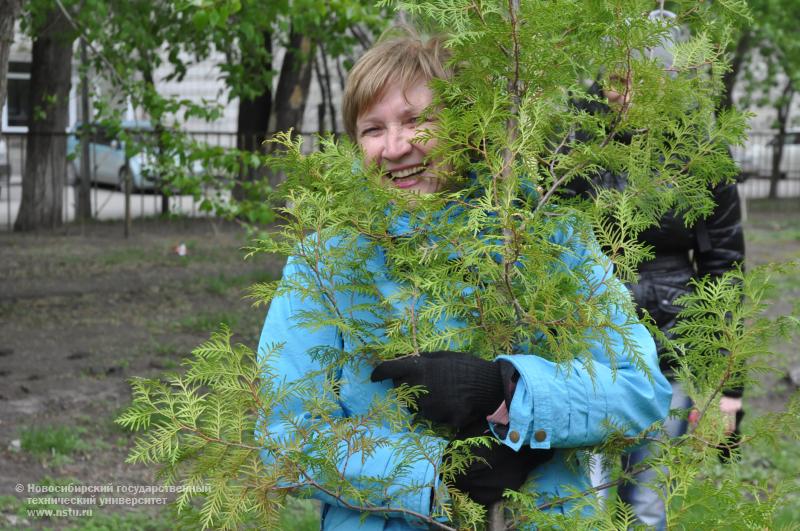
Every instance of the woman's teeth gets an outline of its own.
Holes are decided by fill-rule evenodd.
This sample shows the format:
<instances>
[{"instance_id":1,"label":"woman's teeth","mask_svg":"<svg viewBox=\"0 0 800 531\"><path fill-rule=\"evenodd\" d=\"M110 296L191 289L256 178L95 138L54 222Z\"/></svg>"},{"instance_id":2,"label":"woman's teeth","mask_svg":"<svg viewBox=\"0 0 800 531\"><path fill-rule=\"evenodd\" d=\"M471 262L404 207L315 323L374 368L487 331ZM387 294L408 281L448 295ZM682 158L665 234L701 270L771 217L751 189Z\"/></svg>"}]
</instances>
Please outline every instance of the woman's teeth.
<instances>
[{"instance_id":1,"label":"woman's teeth","mask_svg":"<svg viewBox=\"0 0 800 531\"><path fill-rule=\"evenodd\" d=\"M394 180L406 178L412 176L425 170L425 165L421 165L417 166L395 171L389 172L390 178Z\"/></svg>"}]
</instances>

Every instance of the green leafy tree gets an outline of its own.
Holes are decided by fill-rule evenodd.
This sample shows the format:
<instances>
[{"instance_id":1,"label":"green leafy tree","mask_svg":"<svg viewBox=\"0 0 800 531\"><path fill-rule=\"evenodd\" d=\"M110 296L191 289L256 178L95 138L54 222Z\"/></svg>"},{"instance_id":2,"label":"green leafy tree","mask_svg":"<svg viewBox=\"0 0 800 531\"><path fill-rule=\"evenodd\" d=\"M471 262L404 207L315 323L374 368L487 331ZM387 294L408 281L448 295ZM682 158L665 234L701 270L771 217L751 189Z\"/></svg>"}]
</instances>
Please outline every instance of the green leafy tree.
<instances>
[{"instance_id":1,"label":"green leafy tree","mask_svg":"<svg viewBox=\"0 0 800 531\"><path fill-rule=\"evenodd\" d=\"M800 9L795 2L782 2L773 0L753 1L753 10L756 17L754 49L766 64L766 74L761 79L751 74L745 78L748 82L746 89L749 94L760 93L759 104L773 107L776 116L772 126L777 132L773 145L769 197L776 198L782 158L790 111L800 80L800 45L795 37L796 29L791 20L800 15Z\"/></svg>"},{"instance_id":2,"label":"green leafy tree","mask_svg":"<svg viewBox=\"0 0 800 531\"><path fill-rule=\"evenodd\" d=\"M790 112L797 89L800 69L800 48L795 37L796 27L794 21L800 14L800 7L794 1L768 0L750 0L749 5L753 16L748 20L743 20L734 26L731 50L731 68L725 76L725 91L720 103L721 108L732 108L734 86L739 85L744 94L739 103L740 108L746 108L754 104L763 108L771 108L775 113L775 119L771 126L777 131L772 151L769 197L776 198L780 176L780 168Z\"/></svg>"},{"instance_id":3,"label":"green leafy tree","mask_svg":"<svg viewBox=\"0 0 800 531\"><path fill-rule=\"evenodd\" d=\"M269 365L284 345L259 353L231 342L231 332L225 328L195 350L183 375L134 380L134 402L117 422L142 432L129 460L158 465L166 481L187 487L177 506L188 511L196 497L201 526L231 528L250 523L272 527L287 496L323 495L364 513L405 514L440 529L481 528L487 512L453 488L452 479L471 459L470 449L493 440L484 436L450 445L440 470L439 504L432 514L413 514L392 504L393 497L433 485L409 485L401 480L414 458L439 459L429 446L430 435L449 436L440 426L414 422L406 410L421 390L402 387L372 402L366 413L342 418L335 400L341 384L334 375L358 363L447 348L467 350L487 359L524 350L563 365L590 361L587 333L602 344L619 332L624 354L642 362L621 324L609 321L607 308L632 304L609 277L584 289L588 271L559 272L549 266L566 251L554 238L569 224L576 239L589 243L596 236L626 280L635 280L637 264L649 250L635 243L636 235L674 207L691 223L712 211L709 187L732 178L736 170L725 146L742 142L746 122L734 109L714 114L726 67L723 58L726 43L713 39L732 18L748 15L740 3L695 4L679 11L676 23L693 25L694 37L676 45L673 66L667 69L647 52L669 33L669 25L646 18L650 1L574 1L390 2L427 28L447 28L456 77L435 83L436 130L425 132L439 140L433 156L444 162L461 185L434 195L409 198L380 185L380 169L364 165L360 149L344 140L322 139L320 150L305 155L301 141L286 133L276 139L285 150L271 162L288 176L280 231L255 243L249 253L265 252L293 256L303 277L254 285L251 295L260 306L288 292L313 300L313 309L297 316L304 330L334 327L353 348L321 348L311 353L321 370L291 383L277 380ZM798 322L789 316L771 322L761 317L771 269L759 269L746 275L739 271L699 283L693 293L683 298L680 331L672 347L683 352L680 377L701 413L696 429L671 442L655 437L657 425L635 436L609 422L607 440L600 450L610 458L647 439L664 450L644 466L666 467L654 486L666 491L669 526L714 527L715 518L737 514L737 526L768 528L786 489L745 485L733 470L718 485L706 473L726 440L716 406L723 388L744 382L743 364L755 369L767 338L795 330ZM591 490L544 501L534 493L507 492L508 527L624 529L633 521L630 509L613 502L603 506ZM600 190L595 202L562 199L558 191L572 180L589 175L601 167L630 175L626 190ZM340 461L367 459L383 447L402 455L397 470L384 477L342 475ZM607 115L572 111L574 98L591 99L585 80L596 80L629 95ZM798 436L798 401L785 412L766 418L751 440L776 436L776 429ZM375 252L383 253L391 277L401 280L399 292L389 296L378 291L366 263ZM286 416L289 434L271 432L264 419L299 401L308 414L302 419ZM724 486L726 496L701 518L686 511L690 486L698 499L710 499ZM426 229L395 239L390 228L400 212L408 212ZM567 503L594 508L594 516L556 515L543 509ZM373 301L360 308L378 328L342 308L340 301L354 296ZM384 425L405 433L400 440L378 434ZM630 144L615 141L615 132L636 132ZM396 300L408 301L407 312L391 311ZM576 141L577 131L593 132L587 140ZM575 449L578 458L596 449ZM456 216L464 223L440 222ZM209 492L192 490L208 483Z\"/></svg>"},{"instance_id":4,"label":"green leafy tree","mask_svg":"<svg viewBox=\"0 0 800 531\"><path fill-rule=\"evenodd\" d=\"M332 59L349 54L359 41L351 34L355 28L362 28L367 34L380 32L387 22L380 9L367 2L349 0L323 3L296 0L292 2L207 2L194 12L195 23L210 33L215 48L225 53L227 61L220 65L232 97L240 97L236 147L243 153L238 171L239 179L234 188L235 214L248 220L267 219L265 209L269 209L269 192L285 178L281 173L271 171L257 155L268 155L277 145L265 142L274 132L288 130L301 131L310 88L312 67L317 49L326 50ZM273 64L273 40L286 51L279 70ZM324 76L323 82L328 83L331 74L317 73ZM221 9L222 15L215 15Z\"/></svg>"},{"instance_id":5,"label":"green leafy tree","mask_svg":"<svg viewBox=\"0 0 800 531\"><path fill-rule=\"evenodd\" d=\"M95 71L109 82L111 90L95 96L95 120L103 123L124 142L130 154L145 150L153 156L155 176L161 183L163 213L168 210L168 196L178 191L201 197L204 184L223 190L234 187L236 201L226 202L224 193L203 202L203 208L255 222L271 220L271 208L267 197L271 187L257 179L264 164L263 141L275 130L299 129L307 101L314 47L324 47L333 58L349 53L358 39L351 34L354 28L363 27L368 35L387 22L369 2L339 1L323 5L316 2L207 1L187 2L88 0L80 2L28 2L23 24L34 37L48 9L61 25L45 25L51 35L57 30L57 38L40 42L52 42L65 52L49 65L40 60L42 71L60 73L58 91L45 82L57 79L53 76L37 78L34 89L50 100L36 102L37 120L51 120L32 132L32 164L26 165L35 177L27 178L18 229L58 225L62 219L61 190L65 173L59 166L47 174L38 162L64 159L63 139L43 137L40 132L65 131L71 60L66 55L77 35L86 39ZM193 139L180 129L191 118L212 121L222 116L223 105L218 101L199 100L160 93L156 71L167 71L166 80L181 80L190 66L219 52L224 59L219 65L230 97L241 99L238 150L215 149ZM120 129L121 114L128 104L143 110L155 127L152 135L134 134ZM279 72L272 67L272 39L288 50ZM2 23L13 29L13 19L23 3L12 1L3 13ZM206 171L196 176L197 161L201 161ZM278 80L274 103L271 92L274 77ZM8 56L6 46L0 48L0 58ZM58 124L50 123L59 115Z\"/></svg>"},{"instance_id":6,"label":"green leafy tree","mask_svg":"<svg viewBox=\"0 0 800 531\"><path fill-rule=\"evenodd\" d=\"M153 153L158 161L157 170L166 194L179 190L200 197L203 185L224 189L233 188L235 202L206 201L202 207L253 221L267 221L271 218L266 193L270 188L260 182L266 152L262 148L263 141L274 131L300 128L308 97L314 48L321 43L340 54L348 53L356 39L346 32L359 24L372 29L385 22L377 16L378 10L366 2L342 1L322 5L317 2L218 1L185 1L179 2L94 0L92 9L84 9L75 14L75 20L93 46L96 68L115 88L116 105L98 101L99 118L113 124L119 124L119 109L125 107L125 100L146 113L155 126L155 134L150 137L128 138L130 144ZM166 71L166 80L182 80L190 66L213 57L221 57L218 63L229 99L239 98L237 150L210 148L181 132L181 125L191 118L212 121L220 117L224 105L219 101L198 101L178 95L168 95L157 90L161 80L155 78L157 70ZM280 69L273 65L273 42L287 50ZM192 175L193 161L202 161L206 171L201 175ZM273 83L277 78L277 86L273 94Z\"/></svg>"}]
</instances>

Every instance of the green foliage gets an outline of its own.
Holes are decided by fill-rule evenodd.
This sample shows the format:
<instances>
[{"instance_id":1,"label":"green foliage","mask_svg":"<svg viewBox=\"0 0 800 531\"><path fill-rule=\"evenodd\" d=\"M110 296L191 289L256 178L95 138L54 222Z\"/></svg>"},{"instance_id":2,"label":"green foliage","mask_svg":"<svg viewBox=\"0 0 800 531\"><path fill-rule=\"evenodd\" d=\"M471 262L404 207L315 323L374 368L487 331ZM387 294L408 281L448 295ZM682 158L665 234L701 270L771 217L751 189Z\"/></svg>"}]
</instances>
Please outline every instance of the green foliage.
<instances>
[{"instance_id":1,"label":"green foliage","mask_svg":"<svg viewBox=\"0 0 800 531\"><path fill-rule=\"evenodd\" d=\"M179 328L189 331L202 332L217 328L221 325L232 327L238 324L238 317L232 313L228 312L212 311L202 311L204 312L189 316L181 320L176 323Z\"/></svg>"},{"instance_id":2,"label":"green foliage","mask_svg":"<svg viewBox=\"0 0 800 531\"><path fill-rule=\"evenodd\" d=\"M796 453L798 403L796 398L788 406L786 412L762 416L744 430L747 451L742 453L741 461L732 466L720 464L713 459L702 467L677 495L672 498L670 510L671 521L683 528L778 529L796 529L796 521L786 519L786 515L794 512L799 491L796 479L797 461L790 456ZM685 467L672 466L673 470L679 473L685 472ZM736 519L730 519L729 514L737 514ZM785 435L780 433L784 428L788 431ZM684 463L690 459L683 457Z\"/></svg>"},{"instance_id":3,"label":"green foliage","mask_svg":"<svg viewBox=\"0 0 800 531\"><path fill-rule=\"evenodd\" d=\"M750 44L746 51L745 61L764 61L764 68L746 70L742 76L742 84L745 92L744 105L755 103L762 106L769 106L779 109L789 105L800 81L800 48L794 35L795 27L791 21L800 13L796 2L780 0L751 0L750 4L754 17L753 26L742 28L741 32L746 35ZM784 87L788 87L788 91L784 92ZM780 76L785 76L781 82Z\"/></svg>"},{"instance_id":4,"label":"green foliage","mask_svg":"<svg viewBox=\"0 0 800 531\"><path fill-rule=\"evenodd\" d=\"M22 449L41 457L63 458L77 451L87 449L87 443L83 440L84 430L80 428L61 426L52 426L40 427L34 426L23 429L20 434L20 443Z\"/></svg>"},{"instance_id":5,"label":"green foliage","mask_svg":"<svg viewBox=\"0 0 800 531\"><path fill-rule=\"evenodd\" d=\"M278 526L278 529L291 529L299 531L317 531L320 527L320 510L317 504L308 500L289 498L287 501L287 506L281 514Z\"/></svg>"},{"instance_id":6,"label":"green foliage","mask_svg":"<svg viewBox=\"0 0 800 531\"><path fill-rule=\"evenodd\" d=\"M159 465L163 479L187 487L176 507L189 511L193 497L202 506L193 522L204 528L233 528L255 519L260 527L274 528L288 496L324 495L365 514L403 514L443 529L482 527L486 511L452 487L452 477L472 459L469 449L492 442L485 436L449 446L445 454L430 445L431 437L451 435L438 427L413 422L407 410L421 390L402 387L372 401L364 414L343 417L336 397L342 385L336 374L366 362L446 348L466 350L490 360L501 354L533 353L569 368L571 362L591 367L590 339L609 353L611 368L622 355L646 369L626 323L612 320L615 308L633 315L629 294L611 274L598 278L575 248L586 248L593 262L607 263L594 239L595 235L626 279L635 279L635 267L650 251L631 242L670 208L678 210L691 223L712 211L711 187L729 180L736 171L725 146L743 141L744 117L735 111L713 115L725 65L718 21L748 15L742 3L728 2L681 10L679 22L692 23L696 35L678 48L674 66L667 70L646 53L666 35L670 26L645 18L650 1L558 1L510 2L386 2L419 18L421 26L448 29L456 78L435 83L436 128L421 135L439 141L431 156L443 162L442 178L453 184L438 194L411 197L380 185L382 170L365 164L356 145L323 137L318 150L307 155L300 140L287 133L275 137L282 151L269 162L287 175L279 230L256 241L248 253L274 253L293 257L285 279L257 283L250 292L258 305L291 293L309 303L292 324L309 333L332 326L349 348L322 347L309 353L320 369L287 384L270 373L270 360L282 351L279 343L257 354L243 345L232 345L226 326L192 354L184 375L158 380L134 379L134 405L117 419L122 426L142 432L128 460ZM715 407L724 388L746 381L744 366L758 370L766 339L798 328L792 316L769 321L761 317L772 267L700 281L694 293L682 298L684 320L671 347L683 353L680 377L701 412L697 426L679 440L657 442L664 450L644 466L666 467L653 486L665 489L670 525L711 524L722 514L741 514L743 524L768 528L785 493L782 485L745 486L736 474L711 482L709 471L725 438ZM615 501L603 507L590 490L546 502L533 493L508 493L514 523L542 528L623 529L631 522L631 511ZM435 485L403 485L400 480L420 454L442 477L432 515L418 515L371 500L386 499L391 486L405 493ZM592 99L585 82L596 79L605 86L630 78L633 102L595 115L573 109L575 99ZM595 203L566 198L564 187L573 180L591 177L600 167L628 174L629 186L623 191L599 191ZM363 462L386 448L400 456L398 468L380 476L344 477L341 462ZM600 450L611 458L659 433L657 425L633 436L622 426L608 426L612 433ZM785 412L766 418L751 439L775 437L776 426L797 437L799 412L794 404ZM379 290L368 260L379 252L399 289L389 295ZM681 507L707 498L720 487L727 490L715 514L697 515ZM542 510L568 502L595 510L594 516L560 515ZM407 214L413 230L399 239L391 230ZM303 416L286 414L288 403L302 405ZM392 311L398 301L408 302L405 312ZM620 133L631 133L632 142L619 141Z\"/></svg>"},{"instance_id":7,"label":"green foliage","mask_svg":"<svg viewBox=\"0 0 800 531\"><path fill-rule=\"evenodd\" d=\"M187 362L188 369L184 377L172 376L167 382L139 379L133 381L134 405L116 420L120 425L133 430L147 429L147 433L138 439L129 457L130 462L164 462L168 465L162 469L162 478L171 483L179 481L187 488L178 497L176 505L179 510L188 508L192 498L199 496L205 499L197 517L198 523L204 527L234 528L250 513L264 514L268 522L276 522L277 506L270 503L269 479L253 473L260 470L259 446L254 445L255 413L263 394L268 399L273 397L259 389L260 368L251 350L241 345L230 346L230 332L225 329L193 352L194 359ZM179 467L190 455L195 465L190 471ZM238 481L243 471L250 481ZM205 493L205 484L211 487L211 493Z\"/></svg>"},{"instance_id":8,"label":"green foliage","mask_svg":"<svg viewBox=\"0 0 800 531\"><path fill-rule=\"evenodd\" d=\"M221 99L200 99L165 93L160 87L163 82L183 80L190 67L210 59L215 61L227 90L227 99L248 98L271 92L278 70L272 56L273 45L287 48L292 30L308 36L313 44L322 47L329 58L346 56L372 34L378 34L387 22L384 12L371 3L356 0L273 2L250 0L183 0L172 2L145 0L62 0L75 31L69 37L82 36L88 43L93 71L110 89L92 94L94 111L93 122L101 123L125 145L128 155L143 152L149 159L161 193L193 195L204 211L258 225L268 224L274 220L268 199L271 190L268 183L253 183L243 178L251 169L264 167L263 153L207 145L206 141L191 137L181 127L193 118L212 123L222 117L224 106ZM52 2L37 0L27 3L23 27L33 36L39 30L47 11L53 8ZM123 113L130 105L153 124L153 131L135 133L120 129ZM238 184L245 189L233 200L230 192ZM258 134L265 137L273 132L265 129ZM301 61L310 62L314 57L300 56ZM289 105L283 101L275 101L275 107ZM157 72L167 72L160 80Z\"/></svg>"},{"instance_id":9,"label":"green foliage","mask_svg":"<svg viewBox=\"0 0 800 531\"><path fill-rule=\"evenodd\" d=\"M94 514L90 517L81 517L76 520L74 525L64 528L72 531L165 531L174 529L174 522L163 516L159 516L155 517L151 514L140 512L128 512L121 514ZM98 512L96 508L94 513Z\"/></svg>"}]
</instances>

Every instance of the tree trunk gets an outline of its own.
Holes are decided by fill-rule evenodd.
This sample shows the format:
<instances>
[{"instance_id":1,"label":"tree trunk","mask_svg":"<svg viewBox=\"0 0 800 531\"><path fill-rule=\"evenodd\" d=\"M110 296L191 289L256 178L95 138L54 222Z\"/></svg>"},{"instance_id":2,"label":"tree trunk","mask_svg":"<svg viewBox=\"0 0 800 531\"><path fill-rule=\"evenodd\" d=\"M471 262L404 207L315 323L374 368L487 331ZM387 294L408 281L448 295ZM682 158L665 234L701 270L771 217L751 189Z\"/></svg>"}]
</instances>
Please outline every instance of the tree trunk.
<instances>
[{"instance_id":1,"label":"tree trunk","mask_svg":"<svg viewBox=\"0 0 800 531\"><path fill-rule=\"evenodd\" d=\"M63 221L63 198L66 167L66 130L68 118L68 105L70 89L74 33L67 20L57 7L49 12L40 32L33 42L31 73L31 120L27 137L26 165L22 183L22 197L19 211L14 227L15 231L23 231L60 226Z\"/></svg>"},{"instance_id":2,"label":"tree trunk","mask_svg":"<svg viewBox=\"0 0 800 531\"><path fill-rule=\"evenodd\" d=\"M320 83L323 87L322 94L323 94L322 105L327 104L330 120L331 127L329 132L335 134L337 133L336 109L333 100L333 96L331 84L331 75L328 63L328 56L322 42L319 42L319 51L320 49L319 60L323 72L322 79ZM319 133L323 133L323 129L320 129Z\"/></svg>"},{"instance_id":3,"label":"tree trunk","mask_svg":"<svg viewBox=\"0 0 800 531\"><path fill-rule=\"evenodd\" d=\"M301 128L311 80L313 65L313 42L310 38L299 33L292 29L286 53L284 57L274 101L274 108L270 118L269 132L284 131L294 127L295 133ZM269 178L271 186L275 187L281 183L285 178L280 172L270 172Z\"/></svg>"},{"instance_id":4,"label":"tree trunk","mask_svg":"<svg viewBox=\"0 0 800 531\"><path fill-rule=\"evenodd\" d=\"M165 156L166 151L163 140L164 129L161 111L156 115L151 113L151 118L158 151L157 154L159 161L158 167L163 168L164 166L161 162L161 158ZM157 178L158 187L161 195L161 215L165 216L169 214L170 193L165 186L163 175L158 175ZM142 72L143 79L148 86L153 92L157 92L154 80L152 68L152 61L146 61L147 67ZM130 195L129 191L130 187L126 187L126 195Z\"/></svg>"},{"instance_id":5,"label":"tree trunk","mask_svg":"<svg viewBox=\"0 0 800 531\"><path fill-rule=\"evenodd\" d=\"M742 29L742 33L739 38L731 62L731 69L723 75L723 79L724 91L718 105L718 110L724 110L733 108L733 91L740 71L746 55L750 47L751 37L750 32Z\"/></svg>"},{"instance_id":6,"label":"tree trunk","mask_svg":"<svg viewBox=\"0 0 800 531\"><path fill-rule=\"evenodd\" d=\"M90 181L91 174L90 149L90 127L91 119L89 107L89 66L86 40L81 38L80 49L80 58L82 67L80 80L81 86L81 120L84 126L80 139L81 149L81 159L80 178L76 185L76 218L82 221L91 219L91 204Z\"/></svg>"},{"instance_id":7,"label":"tree trunk","mask_svg":"<svg viewBox=\"0 0 800 531\"><path fill-rule=\"evenodd\" d=\"M793 82L789 79L776 107L777 114L778 132L773 147L769 194L768 196L771 200L777 198L777 191L780 178L780 166L783 156L788 118L794 93Z\"/></svg>"},{"instance_id":8,"label":"tree trunk","mask_svg":"<svg viewBox=\"0 0 800 531\"><path fill-rule=\"evenodd\" d=\"M237 149L250 152L265 151L264 142L268 136L272 106L272 94L271 87L267 86L262 93L252 98L240 97L237 124ZM254 181L265 176L265 169L258 169L243 165L240 170L239 181L235 186L232 192L235 199L240 200L245 199L246 192L240 183ZM272 57L272 35L266 31L263 35L265 49L268 57ZM260 66L266 70L272 70L272 64L271 59Z\"/></svg>"},{"instance_id":9,"label":"tree trunk","mask_svg":"<svg viewBox=\"0 0 800 531\"><path fill-rule=\"evenodd\" d=\"M14 36L14 27L15 21L21 10L22 0L0 0L0 111L4 107L7 90L7 82L8 62L11 48Z\"/></svg>"}]
</instances>

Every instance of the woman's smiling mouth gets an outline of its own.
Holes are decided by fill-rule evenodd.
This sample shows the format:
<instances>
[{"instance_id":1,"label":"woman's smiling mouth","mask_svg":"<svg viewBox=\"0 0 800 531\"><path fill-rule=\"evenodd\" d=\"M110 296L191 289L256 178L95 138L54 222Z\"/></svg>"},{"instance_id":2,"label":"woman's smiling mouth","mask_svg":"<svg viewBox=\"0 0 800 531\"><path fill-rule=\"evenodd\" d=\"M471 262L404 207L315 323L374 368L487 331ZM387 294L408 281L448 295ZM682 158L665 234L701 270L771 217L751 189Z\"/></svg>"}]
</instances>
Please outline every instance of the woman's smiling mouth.
<instances>
[{"instance_id":1,"label":"woman's smiling mouth","mask_svg":"<svg viewBox=\"0 0 800 531\"><path fill-rule=\"evenodd\" d=\"M391 180L395 181L405 179L409 177L414 176L426 170L426 165L417 165L415 166L406 168L392 171L389 171L388 174Z\"/></svg>"}]
</instances>

